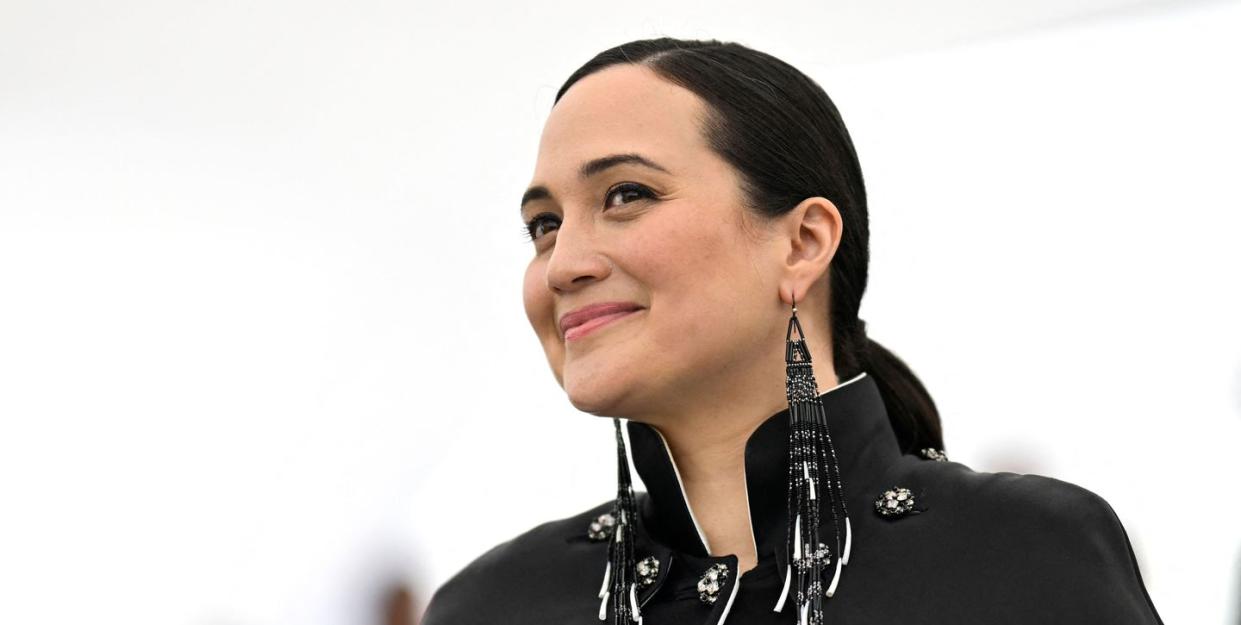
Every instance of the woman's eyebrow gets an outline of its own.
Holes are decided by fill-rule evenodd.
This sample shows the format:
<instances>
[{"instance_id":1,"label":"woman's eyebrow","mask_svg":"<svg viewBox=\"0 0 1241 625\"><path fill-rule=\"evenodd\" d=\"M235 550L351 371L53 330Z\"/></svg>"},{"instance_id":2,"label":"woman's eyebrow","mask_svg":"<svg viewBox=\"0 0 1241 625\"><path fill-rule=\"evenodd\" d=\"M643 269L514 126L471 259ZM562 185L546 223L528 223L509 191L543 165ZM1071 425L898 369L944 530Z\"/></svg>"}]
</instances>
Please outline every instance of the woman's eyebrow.
<instances>
[{"instance_id":1,"label":"woman's eyebrow","mask_svg":"<svg viewBox=\"0 0 1241 625\"><path fill-rule=\"evenodd\" d=\"M580 180L585 180L616 166L627 164L641 165L670 175L670 171L652 160L637 153L620 153L593 159L584 163L579 169L578 176ZM521 207L523 211L526 204L532 201L544 199L554 199L549 189L543 185L533 185L522 196Z\"/></svg>"}]
</instances>

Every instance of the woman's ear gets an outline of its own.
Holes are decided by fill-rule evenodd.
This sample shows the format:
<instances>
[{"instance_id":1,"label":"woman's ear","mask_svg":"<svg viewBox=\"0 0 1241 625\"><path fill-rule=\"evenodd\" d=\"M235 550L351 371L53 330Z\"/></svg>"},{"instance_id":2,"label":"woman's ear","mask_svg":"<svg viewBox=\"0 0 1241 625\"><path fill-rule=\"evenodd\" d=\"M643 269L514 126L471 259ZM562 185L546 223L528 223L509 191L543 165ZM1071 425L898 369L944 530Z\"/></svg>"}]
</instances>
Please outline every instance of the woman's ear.
<instances>
[{"instance_id":1,"label":"woman's ear","mask_svg":"<svg viewBox=\"0 0 1241 625\"><path fill-rule=\"evenodd\" d=\"M785 215L782 230L787 253L783 260L785 278L780 285L780 295L786 304L793 304L795 295L797 302L805 301L807 292L824 277L840 243L843 230L843 221L835 204L823 197L815 196L804 200Z\"/></svg>"}]
</instances>

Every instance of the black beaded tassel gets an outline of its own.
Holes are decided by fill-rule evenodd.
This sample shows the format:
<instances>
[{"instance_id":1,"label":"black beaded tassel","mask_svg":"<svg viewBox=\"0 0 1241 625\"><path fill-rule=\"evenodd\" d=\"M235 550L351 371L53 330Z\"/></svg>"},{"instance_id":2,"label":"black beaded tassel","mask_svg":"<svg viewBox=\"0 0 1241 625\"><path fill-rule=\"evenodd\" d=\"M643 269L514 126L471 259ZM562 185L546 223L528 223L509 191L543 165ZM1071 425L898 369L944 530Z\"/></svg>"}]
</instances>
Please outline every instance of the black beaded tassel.
<instances>
[{"instance_id":1,"label":"black beaded tassel","mask_svg":"<svg viewBox=\"0 0 1241 625\"><path fill-rule=\"evenodd\" d=\"M796 314L797 310L794 300L786 338L786 393L789 404L789 431L788 516L786 552L788 559L784 588L774 610L782 611L792 586L800 625L822 625L824 599L832 597L838 584L842 567L848 563L852 540L851 528L843 495L843 485L834 448L828 429L826 411L820 399L805 336ZM832 548L820 541L819 499L825 485L832 517L833 539ZM841 554L833 563L832 554Z\"/></svg>"},{"instance_id":2,"label":"black beaded tassel","mask_svg":"<svg viewBox=\"0 0 1241 625\"><path fill-rule=\"evenodd\" d=\"M618 492L612 513L616 523L608 550L608 562L599 596L602 600L599 613L599 621L607 620L607 610L610 598L612 607L613 625L628 625L631 620L641 624L642 620L636 594L637 588L636 562L634 552L634 524L636 520L636 508L629 467L629 461L622 433L620 419L613 418L617 443L618 469Z\"/></svg>"}]
</instances>

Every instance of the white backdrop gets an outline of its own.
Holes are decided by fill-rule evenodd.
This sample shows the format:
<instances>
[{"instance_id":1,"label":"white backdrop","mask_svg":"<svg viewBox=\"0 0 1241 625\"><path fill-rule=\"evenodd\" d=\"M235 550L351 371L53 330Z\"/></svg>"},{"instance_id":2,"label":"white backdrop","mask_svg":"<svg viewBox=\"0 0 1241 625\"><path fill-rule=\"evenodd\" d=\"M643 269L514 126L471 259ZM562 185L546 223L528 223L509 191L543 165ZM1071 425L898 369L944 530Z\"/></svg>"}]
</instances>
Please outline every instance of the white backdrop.
<instances>
[{"instance_id":1,"label":"white backdrop","mask_svg":"<svg viewBox=\"0 0 1241 625\"><path fill-rule=\"evenodd\" d=\"M1236 623L1241 617L1241 500L1227 495L1239 473L1234 456L1241 433L1241 253L1238 191L1241 3L1144 4L1126 1L867 3L868 9L803 4L669 3L598 7L550 2L460 6L385 3L8 2L0 4L0 623L378 624L379 592L390 583L409 581L423 597L484 549L540 522L572 514L615 494L610 423L574 411L553 379L521 309L521 275L532 251L521 235L517 198L530 180L541 125L560 82L596 52L631 39L663 35L731 39L777 55L819 80L840 108L860 153L872 208L872 277L862 311L870 333L914 366L942 409L949 454L979 470L1033 471L1078 483L1106 497L1126 525L1155 603L1167 623Z\"/></svg>"}]
</instances>

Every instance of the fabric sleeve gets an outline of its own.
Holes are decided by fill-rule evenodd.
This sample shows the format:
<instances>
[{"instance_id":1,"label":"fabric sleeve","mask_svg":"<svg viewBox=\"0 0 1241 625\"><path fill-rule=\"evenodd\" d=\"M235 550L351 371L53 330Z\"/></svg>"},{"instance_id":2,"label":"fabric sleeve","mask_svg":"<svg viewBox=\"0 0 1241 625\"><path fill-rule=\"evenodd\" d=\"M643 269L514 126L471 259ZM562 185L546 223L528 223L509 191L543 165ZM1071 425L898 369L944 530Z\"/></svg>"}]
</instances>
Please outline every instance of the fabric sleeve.
<instances>
[{"instance_id":1,"label":"fabric sleeve","mask_svg":"<svg viewBox=\"0 0 1241 625\"><path fill-rule=\"evenodd\" d=\"M1074 615L1073 622L1124 625L1162 625L1162 621L1145 587L1132 545L1125 528L1111 505L1102 497L1081 487L1068 515L1074 526L1065 528L1066 543L1061 546L1065 556L1075 564L1063 568L1065 578L1059 586L1072 598L1067 602L1080 614Z\"/></svg>"},{"instance_id":2,"label":"fabric sleeve","mask_svg":"<svg viewBox=\"0 0 1241 625\"><path fill-rule=\"evenodd\" d=\"M490 582L497 576L492 572L513 541L507 541L493 547L478 557L452 576L433 593L418 625L489 625L497 619L488 611L498 605L496 591Z\"/></svg>"}]
</instances>

